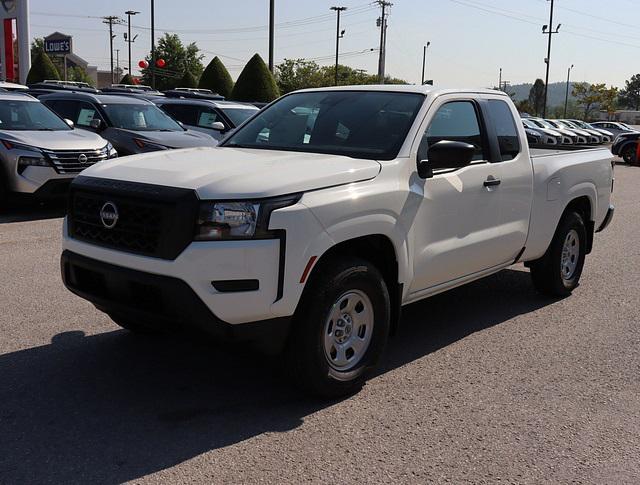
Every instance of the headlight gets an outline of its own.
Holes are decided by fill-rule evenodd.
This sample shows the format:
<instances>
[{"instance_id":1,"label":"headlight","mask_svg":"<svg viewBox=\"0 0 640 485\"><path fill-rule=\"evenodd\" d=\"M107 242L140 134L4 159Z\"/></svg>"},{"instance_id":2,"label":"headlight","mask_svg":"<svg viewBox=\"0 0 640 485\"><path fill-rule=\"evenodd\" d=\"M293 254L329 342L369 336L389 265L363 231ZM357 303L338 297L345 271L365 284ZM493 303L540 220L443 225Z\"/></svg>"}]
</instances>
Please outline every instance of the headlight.
<instances>
[{"instance_id":1,"label":"headlight","mask_svg":"<svg viewBox=\"0 0 640 485\"><path fill-rule=\"evenodd\" d=\"M254 237L255 233L260 209L260 205L249 202L220 202L216 203L206 203L201 206L200 213L197 224L199 229L194 239L201 240L241 239Z\"/></svg>"},{"instance_id":2,"label":"headlight","mask_svg":"<svg viewBox=\"0 0 640 485\"><path fill-rule=\"evenodd\" d=\"M137 138L133 138L134 143L138 146L138 148L150 151L154 151L165 150L169 149L169 147L156 143L149 142L149 141Z\"/></svg>"},{"instance_id":3,"label":"headlight","mask_svg":"<svg viewBox=\"0 0 640 485\"><path fill-rule=\"evenodd\" d=\"M108 155L108 159L110 159L118 157L118 153L117 151L110 142L106 145L105 149Z\"/></svg>"},{"instance_id":4,"label":"headlight","mask_svg":"<svg viewBox=\"0 0 640 485\"><path fill-rule=\"evenodd\" d=\"M222 240L272 238L276 236L268 228L270 215L275 210L295 204L299 199L301 195L296 195L258 201L238 201L224 202L206 201L201 203L194 237L195 241L213 241Z\"/></svg>"}]
</instances>

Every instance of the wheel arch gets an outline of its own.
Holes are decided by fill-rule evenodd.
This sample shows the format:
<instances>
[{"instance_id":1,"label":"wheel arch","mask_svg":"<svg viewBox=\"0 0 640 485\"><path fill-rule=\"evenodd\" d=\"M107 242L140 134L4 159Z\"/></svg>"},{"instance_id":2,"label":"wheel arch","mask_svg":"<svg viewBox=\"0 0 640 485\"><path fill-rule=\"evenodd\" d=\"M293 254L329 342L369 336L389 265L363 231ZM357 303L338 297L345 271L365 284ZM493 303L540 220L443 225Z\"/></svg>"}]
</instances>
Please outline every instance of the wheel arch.
<instances>
[{"instance_id":1,"label":"wheel arch","mask_svg":"<svg viewBox=\"0 0 640 485\"><path fill-rule=\"evenodd\" d=\"M586 195L582 195L572 199L565 208L560 219L561 220L567 213L574 212L578 213L582 218L585 225L587 234L586 249L586 255L592 251L595 228L595 214L596 212L592 198Z\"/></svg>"},{"instance_id":2,"label":"wheel arch","mask_svg":"<svg viewBox=\"0 0 640 485\"><path fill-rule=\"evenodd\" d=\"M388 289L391 303L391 332L395 333L400 317L400 311L403 295L404 286L401 277L402 255L390 237L384 234L377 233L358 236L342 240L329 247L319 256L310 273L300 302L304 299L305 294L314 278L321 272L323 266L335 258L348 257L354 257L366 260L375 266L382 274Z\"/></svg>"}]
</instances>

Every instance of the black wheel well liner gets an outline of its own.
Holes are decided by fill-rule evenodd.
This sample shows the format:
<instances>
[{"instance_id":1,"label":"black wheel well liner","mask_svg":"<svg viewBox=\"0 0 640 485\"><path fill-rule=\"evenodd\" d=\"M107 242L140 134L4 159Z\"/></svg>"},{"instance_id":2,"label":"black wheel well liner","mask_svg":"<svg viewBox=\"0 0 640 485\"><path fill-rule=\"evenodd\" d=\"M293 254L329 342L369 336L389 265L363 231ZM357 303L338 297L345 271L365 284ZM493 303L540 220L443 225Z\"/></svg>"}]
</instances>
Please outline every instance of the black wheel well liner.
<instances>
[{"instance_id":1,"label":"black wheel well liner","mask_svg":"<svg viewBox=\"0 0 640 485\"><path fill-rule=\"evenodd\" d=\"M315 265L307 283L307 288L311 280L317 274L322 265L333 259L340 257L352 257L364 259L372 264L382 273L389 292L391 306L390 310L391 316L391 334L395 333L400 317L403 285L398 282L398 262L394 245L387 235L373 234L342 241L333 246L323 253Z\"/></svg>"},{"instance_id":2,"label":"black wheel well liner","mask_svg":"<svg viewBox=\"0 0 640 485\"><path fill-rule=\"evenodd\" d=\"M587 234L586 249L586 254L588 254L592 251L595 228L594 214L592 212L591 202L588 196L580 196L570 201L562 215L563 218L568 212L576 212L581 216L585 225Z\"/></svg>"}]
</instances>

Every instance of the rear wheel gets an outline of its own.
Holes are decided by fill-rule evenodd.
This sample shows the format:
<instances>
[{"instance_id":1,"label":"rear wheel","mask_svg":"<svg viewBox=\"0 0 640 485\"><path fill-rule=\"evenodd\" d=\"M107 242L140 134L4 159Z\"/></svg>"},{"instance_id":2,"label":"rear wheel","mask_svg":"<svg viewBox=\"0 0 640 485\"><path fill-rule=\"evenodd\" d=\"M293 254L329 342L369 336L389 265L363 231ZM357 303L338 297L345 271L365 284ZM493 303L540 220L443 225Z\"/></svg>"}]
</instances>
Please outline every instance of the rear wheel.
<instances>
[{"instance_id":1,"label":"rear wheel","mask_svg":"<svg viewBox=\"0 0 640 485\"><path fill-rule=\"evenodd\" d=\"M637 157L637 146L634 144L630 144L623 148L621 153L621 157L622 157L625 163L632 165L637 165L638 162Z\"/></svg>"},{"instance_id":2,"label":"rear wheel","mask_svg":"<svg viewBox=\"0 0 640 485\"><path fill-rule=\"evenodd\" d=\"M384 279L376 267L364 260L352 258L329 261L316 270L316 276L309 284L294 320L292 331L285 352L285 365L295 383L307 392L324 397L336 397L350 394L358 390L364 383L368 374L377 364L386 346L390 325L390 298Z\"/></svg>"},{"instance_id":3,"label":"rear wheel","mask_svg":"<svg viewBox=\"0 0 640 485\"><path fill-rule=\"evenodd\" d=\"M583 269L586 251L586 244L587 236L585 224L581 216L573 211L564 215L557 229L551 244L544 256L539 260L535 261L530 264L533 283L537 290L544 294L555 296L567 296L577 287Z\"/></svg>"}]
</instances>

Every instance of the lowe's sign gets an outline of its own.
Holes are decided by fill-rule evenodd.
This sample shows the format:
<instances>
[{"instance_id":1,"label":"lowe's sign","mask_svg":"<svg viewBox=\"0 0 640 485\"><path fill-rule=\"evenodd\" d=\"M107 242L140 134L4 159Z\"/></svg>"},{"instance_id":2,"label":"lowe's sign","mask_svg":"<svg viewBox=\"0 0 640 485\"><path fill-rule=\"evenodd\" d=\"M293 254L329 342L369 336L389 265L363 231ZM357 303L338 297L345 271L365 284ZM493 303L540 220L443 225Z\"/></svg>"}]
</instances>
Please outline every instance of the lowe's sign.
<instances>
[{"instance_id":1,"label":"lowe's sign","mask_svg":"<svg viewBox=\"0 0 640 485\"><path fill-rule=\"evenodd\" d=\"M72 50L72 44L71 37L60 37L62 38L50 39L44 39L44 49L47 54L70 54Z\"/></svg>"}]
</instances>

